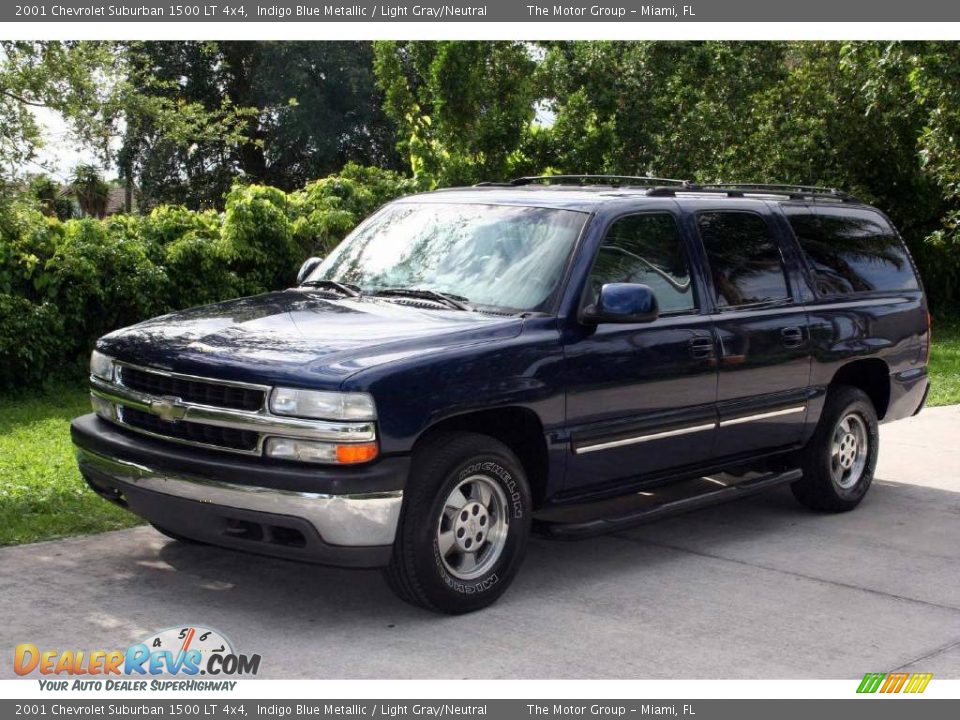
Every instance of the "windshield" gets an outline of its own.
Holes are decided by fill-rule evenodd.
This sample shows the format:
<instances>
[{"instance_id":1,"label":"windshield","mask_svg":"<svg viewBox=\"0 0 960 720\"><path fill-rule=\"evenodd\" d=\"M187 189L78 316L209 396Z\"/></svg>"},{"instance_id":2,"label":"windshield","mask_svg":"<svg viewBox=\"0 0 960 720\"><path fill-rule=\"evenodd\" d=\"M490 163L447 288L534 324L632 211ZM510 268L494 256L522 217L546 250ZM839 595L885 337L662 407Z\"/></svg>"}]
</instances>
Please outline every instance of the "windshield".
<instances>
[{"instance_id":1,"label":"windshield","mask_svg":"<svg viewBox=\"0 0 960 720\"><path fill-rule=\"evenodd\" d=\"M580 212L542 208L493 205L399 202L387 207L356 229L308 277L305 282L332 281L360 287L365 295L398 288L438 292L461 299L473 305L498 307L521 311L538 311L547 308L560 282L567 261L588 215Z\"/></svg>"}]
</instances>

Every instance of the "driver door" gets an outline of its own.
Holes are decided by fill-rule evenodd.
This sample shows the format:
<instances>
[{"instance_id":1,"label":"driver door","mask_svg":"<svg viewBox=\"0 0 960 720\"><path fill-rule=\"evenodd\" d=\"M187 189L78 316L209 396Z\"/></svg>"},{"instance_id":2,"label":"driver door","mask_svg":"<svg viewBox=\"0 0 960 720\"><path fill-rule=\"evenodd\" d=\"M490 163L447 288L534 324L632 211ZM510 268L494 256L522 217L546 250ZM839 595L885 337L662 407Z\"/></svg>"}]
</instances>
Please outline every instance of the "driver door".
<instances>
[{"instance_id":1,"label":"driver door","mask_svg":"<svg viewBox=\"0 0 960 720\"><path fill-rule=\"evenodd\" d=\"M567 417L573 453L568 460L565 492L589 491L596 486L630 483L707 460L712 455L716 426L717 366L715 356L715 337L709 317L702 312L691 263L692 254L671 212L650 212L624 216L612 222L596 255L583 302L588 305L603 284L613 282L643 283L654 291L661 312L658 319L650 323L608 324L581 328L564 347L567 373Z\"/></svg>"}]
</instances>

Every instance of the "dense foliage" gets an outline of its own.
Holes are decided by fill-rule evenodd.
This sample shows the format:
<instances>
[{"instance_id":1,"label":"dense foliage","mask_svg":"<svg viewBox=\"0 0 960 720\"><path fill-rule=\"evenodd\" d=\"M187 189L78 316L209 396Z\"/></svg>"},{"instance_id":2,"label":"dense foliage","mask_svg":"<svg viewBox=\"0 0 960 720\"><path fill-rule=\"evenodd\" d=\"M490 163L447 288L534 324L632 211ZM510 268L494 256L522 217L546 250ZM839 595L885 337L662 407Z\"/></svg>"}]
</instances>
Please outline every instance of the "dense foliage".
<instances>
[{"instance_id":1,"label":"dense foliage","mask_svg":"<svg viewBox=\"0 0 960 720\"><path fill-rule=\"evenodd\" d=\"M0 387L41 381L58 371L82 366L94 340L106 332L167 311L290 286L300 264L308 255L325 253L366 216L387 200L413 190L411 182L392 172L349 165L343 171L288 194L268 186L238 186L228 194L225 211L193 211L173 206L158 207L145 215L118 215L104 220L84 219L61 220L44 215L37 203L7 198L0 206Z\"/></svg>"},{"instance_id":2,"label":"dense foliage","mask_svg":"<svg viewBox=\"0 0 960 720\"><path fill-rule=\"evenodd\" d=\"M844 188L885 210L901 230L920 265L933 308L942 314L960 310L960 42L580 42L534 43L374 43L375 69L386 97L385 110L402 130L401 146L417 179L427 185L496 180L527 172L632 174L712 181L744 181L813 184Z\"/></svg>"},{"instance_id":3,"label":"dense foliage","mask_svg":"<svg viewBox=\"0 0 960 720\"><path fill-rule=\"evenodd\" d=\"M289 284L296 264L314 248L330 246L381 201L411 190L544 173L617 173L718 181L788 182L845 188L889 213L918 261L934 312L944 315L960 311L960 42L393 42L370 43L153 42L0 42L0 380L29 376L82 356L97 333L165 310ZM78 220L55 186L41 179L27 180L25 167L41 139L33 106L50 107L63 115L79 139L96 148L140 201L138 215ZM103 188L78 172L72 190L80 211L96 217L102 210ZM344 172L291 191L346 165ZM396 168L399 174L360 167Z\"/></svg>"},{"instance_id":4,"label":"dense foliage","mask_svg":"<svg viewBox=\"0 0 960 720\"><path fill-rule=\"evenodd\" d=\"M390 168L399 167L394 127L381 110L382 98L374 80L370 42L279 42L189 41L126 43L130 74L151 89L144 95L151 100L194 105L212 119L233 108L235 134L214 132L172 133L167 123L157 122L149 104L138 109L125 131L118 159L121 173L138 187L141 203L148 209L165 202L193 208L220 207L237 176L249 183L271 185L287 191L341 169L347 162Z\"/></svg>"}]
</instances>

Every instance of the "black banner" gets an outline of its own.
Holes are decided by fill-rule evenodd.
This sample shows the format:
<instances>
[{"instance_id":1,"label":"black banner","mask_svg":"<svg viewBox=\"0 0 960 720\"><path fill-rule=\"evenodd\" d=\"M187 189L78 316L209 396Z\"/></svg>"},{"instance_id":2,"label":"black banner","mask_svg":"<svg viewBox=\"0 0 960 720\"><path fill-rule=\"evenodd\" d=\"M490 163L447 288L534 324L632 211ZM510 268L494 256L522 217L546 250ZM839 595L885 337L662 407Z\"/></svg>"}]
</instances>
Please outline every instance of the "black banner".
<instances>
[{"instance_id":1,"label":"black banner","mask_svg":"<svg viewBox=\"0 0 960 720\"><path fill-rule=\"evenodd\" d=\"M548 22L604 22L608 23L665 22L944 22L960 20L960 4L931 0L916 0L909 4L891 0L857 1L809 0L803 3L774 3L767 0L694 0L673 4L652 4L630 1L579 2L568 0L541 2L490 0L486 2L446 3L438 1L374 3L369 2L327 3L316 0L229 0L190 3L179 0L60 0L55 2L39 1L1 5L0 22L109 22L113 21L190 22L509 22L527 22L533 25Z\"/></svg>"}]
</instances>

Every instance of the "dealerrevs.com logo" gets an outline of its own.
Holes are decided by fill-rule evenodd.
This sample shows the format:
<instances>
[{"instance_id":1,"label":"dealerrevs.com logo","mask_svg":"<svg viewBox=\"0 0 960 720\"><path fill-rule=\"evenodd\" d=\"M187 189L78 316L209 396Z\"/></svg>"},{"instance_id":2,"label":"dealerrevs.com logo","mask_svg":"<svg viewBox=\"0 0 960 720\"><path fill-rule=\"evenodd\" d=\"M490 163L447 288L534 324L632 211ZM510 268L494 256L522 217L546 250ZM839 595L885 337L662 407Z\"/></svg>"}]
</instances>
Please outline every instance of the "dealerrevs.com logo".
<instances>
[{"instance_id":1,"label":"dealerrevs.com logo","mask_svg":"<svg viewBox=\"0 0 960 720\"><path fill-rule=\"evenodd\" d=\"M222 677L256 676L262 657L258 654L239 654L224 634L210 628L188 625L162 630L123 650L42 649L32 643L18 644L14 651L14 672L20 676L46 676L39 679L42 690L232 690L237 682ZM185 678L177 681L170 677Z\"/></svg>"}]
</instances>

